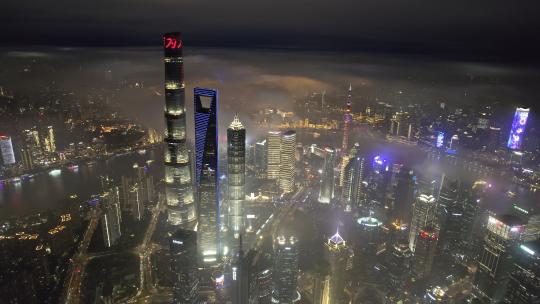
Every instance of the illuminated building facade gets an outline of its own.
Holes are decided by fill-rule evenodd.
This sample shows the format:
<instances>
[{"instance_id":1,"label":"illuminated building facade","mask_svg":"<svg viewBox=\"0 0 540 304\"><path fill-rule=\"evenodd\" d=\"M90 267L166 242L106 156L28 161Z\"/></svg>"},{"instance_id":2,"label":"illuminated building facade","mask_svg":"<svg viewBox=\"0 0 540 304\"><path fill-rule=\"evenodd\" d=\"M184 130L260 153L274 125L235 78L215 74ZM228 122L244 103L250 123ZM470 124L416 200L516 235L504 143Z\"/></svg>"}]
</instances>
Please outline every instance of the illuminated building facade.
<instances>
[{"instance_id":1,"label":"illuminated building facade","mask_svg":"<svg viewBox=\"0 0 540 304\"><path fill-rule=\"evenodd\" d=\"M334 174L335 158L335 151L331 148L325 148L325 155L324 166L322 170L320 189L318 201L322 203L328 204L334 197L334 190L335 178Z\"/></svg>"},{"instance_id":2,"label":"illuminated building facade","mask_svg":"<svg viewBox=\"0 0 540 304\"><path fill-rule=\"evenodd\" d=\"M280 167L281 147L281 131L269 131L267 134L266 145L267 143L267 154L266 152L267 160L267 166L266 171L268 179L279 180Z\"/></svg>"},{"instance_id":3,"label":"illuminated building facade","mask_svg":"<svg viewBox=\"0 0 540 304\"><path fill-rule=\"evenodd\" d=\"M101 206L103 213L101 217L101 223L103 235L104 243L106 247L110 247L116 244L118 240L121 236L121 214L119 198L119 192L118 187L113 187L107 191L103 194L101 202Z\"/></svg>"},{"instance_id":4,"label":"illuminated building facade","mask_svg":"<svg viewBox=\"0 0 540 304\"><path fill-rule=\"evenodd\" d=\"M197 265L197 233L189 230L178 230L172 235L170 243L171 261L172 263L171 268L173 275L173 293L174 303L185 304L199 304L199 281Z\"/></svg>"},{"instance_id":5,"label":"illuminated building facade","mask_svg":"<svg viewBox=\"0 0 540 304\"><path fill-rule=\"evenodd\" d=\"M218 150L217 109L218 98L216 90L198 88L194 88L195 130L195 154L196 184L198 192L199 208L198 234L199 238L198 242L199 250L204 262L212 263L217 260L219 244L218 244L220 221L219 197ZM209 102L203 102L205 98L210 99Z\"/></svg>"},{"instance_id":6,"label":"illuminated building facade","mask_svg":"<svg viewBox=\"0 0 540 304\"><path fill-rule=\"evenodd\" d=\"M3 164L6 165L10 165L15 164L16 160L15 159L11 137L2 135L0 137L0 150Z\"/></svg>"},{"instance_id":7,"label":"illuminated building facade","mask_svg":"<svg viewBox=\"0 0 540 304\"><path fill-rule=\"evenodd\" d=\"M228 171L228 199L230 211L229 212L229 228L234 234L236 238L243 230L243 207L242 205L245 198L245 146L246 130L236 115L227 130L227 151L228 161L227 165Z\"/></svg>"},{"instance_id":8,"label":"illuminated building facade","mask_svg":"<svg viewBox=\"0 0 540 304\"><path fill-rule=\"evenodd\" d=\"M409 231L409 244L411 251L415 252L415 248L418 236L420 234L422 227L432 226L436 223L437 217L436 208L437 210L437 203L435 197L431 195L422 194L418 196L413 206L413 211L412 218Z\"/></svg>"},{"instance_id":9,"label":"illuminated building facade","mask_svg":"<svg viewBox=\"0 0 540 304\"><path fill-rule=\"evenodd\" d=\"M273 279L272 303L292 303L297 301L300 299L300 295L297 290L297 279L299 270L298 265L298 254L297 241L296 237L280 235L274 241L274 256Z\"/></svg>"},{"instance_id":10,"label":"illuminated building facade","mask_svg":"<svg viewBox=\"0 0 540 304\"><path fill-rule=\"evenodd\" d=\"M506 303L526 304L533 303L540 303L540 240L536 240L519 244L515 249L514 255L514 261L505 298Z\"/></svg>"},{"instance_id":11,"label":"illuminated building facade","mask_svg":"<svg viewBox=\"0 0 540 304\"><path fill-rule=\"evenodd\" d=\"M185 98L185 88L183 66L183 53L182 55L183 42L181 33L168 33L163 36L164 59L165 69L165 113L166 131L165 142L166 146L164 159L165 163L165 187L168 210L168 222L173 225L185 224L197 220L196 207L193 192L190 158L186 140L186 121Z\"/></svg>"},{"instance_id":12,"label":"illuminated building facade","mask_svg":"<svg viewBox=\"0 0 540 304\"><path fill-rule=\"evenodd\" d=\"M412 270L413 274L417 279L422 278L428 277L431 273L433 262L435 256L437 244L438 237L436 229L434 227L428 226L420 229L417 237L416 244L412 266Z\"/></svg>"},{"instance_id":13,"label":"illuminated building facade","mask_svg":"<svg viewBox=\"0 0 540 304\"><path fill-rule=\"evenodd\" d=\"M42 139L42 146L45 152L52 153L56 152L56 143L55 139L54 130L52 126L48 126L45 131L45 133Z\"/></svg>"},{"instance_id":14,"label":"illuminated building facade","mask_svg":"<svg viewBox=\"0 0 540 304\"><path fill-rule=\"evenodd\" d=\"M512 150L520 150L522 143L529 114L530 109L521 108L517 108L514 117L511 128L509 137L507 143L507 147Z\"/></svg>"},{"instance_id":15,"label":"illuminated building facade","mask_svg":"<svg viewBox=\"0 0 540 304\"><path fill-rule=\"evenodd\" d=\"M435 144L436 148L444 148L445 137L445 133L443 132L436 132L436 139Z\"/></svg>"},{"instance_id":16,"label":"illuminated building facade","mask_svg":"<svg viewBox=\"0 0 540 304\"><path fill-rule=\"evenodd\" d=\"M510 215L505 215L497 216L489 215L488 221L481 251L477 258L478 268L473 286L475 294L492 302L496 303L502 300L505 293L512 266L511 251L520 239L524 229L524 222L516 216Z\"/></svg>"},{"instance_id":17,"label":"illuminated building facade","mask_svg":"<svg viewBox=\"0 0 540 304\"><path fill-rule=\"evenodd\" d=\"M361 204L362 197L363 191L363 187L362 183L364 178L365 163L365 159L358 153L350 160L345 168L345 178L343 186L342 195L345 205L346 205L345 210L350 211L355 208L358 208Z\"/></svg>"},{"instance_id":18,"label":"illuminated building facade","mask_svg":"<svg viewBox=\"0 0 540 304\"><path fill-rule=\"evenodd\" d=\"M349 256L349 249L344 240L337 231L325 244L326 251L330 267L330 274L328 300L323 298L323 303L334 303L336 304L347 303L345 293L344 295L345 281L345 274L347 267L347 263Z\"/></svg>"},{"instance_id":19,"label":"illuminated building facade","mask_svg":"<svg viewBox=\"0 0 540 304\"><path fill-rule=\"evenodd\" d=\"M295 175L295 160L296 138L296 132L291 130L283 133L281 141L281 156L279 168L279 189L284 193L288 193L294 191Z\"/></svg>"},{"instance_id":20,"label":"illuminated building facade","mask_svg":"<svg viewBox=\"0 0 540 304\"><path fill-rule=\"evenodd\" d=\"M350 124L352 121L351 109L352 101L352 86L350 83L347 97L346 106L345 112L343 120L343 137L341 149L342 153L346 153L348 151L349 139L349 132Z\"/></svg>"}]
</instances>

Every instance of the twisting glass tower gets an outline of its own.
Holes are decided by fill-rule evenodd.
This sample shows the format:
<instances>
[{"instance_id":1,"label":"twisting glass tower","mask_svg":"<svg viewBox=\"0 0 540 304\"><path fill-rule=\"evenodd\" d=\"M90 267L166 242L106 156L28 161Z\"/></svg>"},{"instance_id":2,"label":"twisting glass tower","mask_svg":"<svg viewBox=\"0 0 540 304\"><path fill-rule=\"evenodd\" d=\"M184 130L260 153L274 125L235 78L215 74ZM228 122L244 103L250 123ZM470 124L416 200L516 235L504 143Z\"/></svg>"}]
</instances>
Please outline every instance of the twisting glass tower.
<instances>
[{"instance_id":1,"label":"twisting glass tower","mask_svg":"<svg viewBox=\"0 0 540 304\"><path fill-rule=\"evenodd\" d=\"M198 235L199 237L199 251L203 258L204 262L212 263L217 261L219 244L218 243L219 229L220 225L219 220L220 213L219 206L219 202L218 145L217 114L217 90L194 88L195 131L196 185L198 190L199 210Z\"/></svg>"},{"instance_id":2,"label":"twisting glass tower","mask_svg":"<svg viewBox=\"0 0 540 304\"><path fill-rule=\"evenodd\" d=\"M230 229L236 237L243 232L243 213L242 204L245 197L245 143L246 131L236 114L227 131L227 150L228 162L227 166L228 170L228 199L230 210L229 215L230 219L229 221Z\"/></svg>"},{"instance_id":3,"label":"twisting glass tower","mask_svg":"<svg viewBox=\"0 0 540 304\"><path fill-rule=\"evenodd\" d=\"M165 167L166 198L168 207L168 222L173 225L178 225L191 222L197 219L193 193L189 155L186 143L185 93L185 86L183 78L183 59L182 52L183 44L181 32L163 34L163 38L165 73L165 117L166 127L165 142L166 146L164 159Z\"/></svg>"}]
</instances>

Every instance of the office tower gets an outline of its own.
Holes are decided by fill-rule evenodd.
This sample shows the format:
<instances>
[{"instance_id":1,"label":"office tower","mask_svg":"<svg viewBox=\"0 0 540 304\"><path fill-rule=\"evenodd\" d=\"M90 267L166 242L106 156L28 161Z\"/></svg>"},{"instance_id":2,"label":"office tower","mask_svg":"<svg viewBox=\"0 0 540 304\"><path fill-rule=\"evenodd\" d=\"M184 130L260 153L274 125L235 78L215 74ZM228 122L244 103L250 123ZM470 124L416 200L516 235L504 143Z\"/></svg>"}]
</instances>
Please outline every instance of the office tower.
<instances>
[{"instance_id":1,"label":"office tower","mask_svg":"<svg viewBox=\"0 0 540 304\"><path fill-rule=\"evenodd\" d=\"M342 154L346 154L348 150L349 140L349 132L350 124L352 121L351 109L352 101L352 85L350 84L349 86L346 104L345 115L344 113L343 124L343 137L341 149L342 150Z\"/></svg>"},{"instance_id":2,"label":"office tower","mask_svg":"<svg viewBox=\"0 0 540 304\"><path fill-rule=\"evenodd\" d=\"M393 287L399 290L403 287L406 281L405 277L408 277L408 272L411 258L412 254L409 247L408 242L400 241L396 241L390 249L388 254L386 258L386 264L388 265L390 281Z\"/></svg>"},{"instance_id":3,"label":"office tower","mask_svg":"<svg viewBox=\"0 0 540 304\"><path fill-rule=\"evenodd\" d=\"M22 148L21 151L21 156L24 170L29 170L33 169L33 160L32 155L29 149L25 148Z\"/></svg>"},{"instance_id":4,"label":"office tower","mask_svg":"<svg viewBox=\"0 0 540 304\"><path fill-rule=\"evenodd\" d=\"M334 197L334 184L335 178L334 174L335 158L336 155L334 149L326 147L325 150L325 154L324 165L322 171L319 195L318 202L328 204Z\"/></svg>"},{"instance_id":5,"label":"office tower","mask_svg":"<svg viewBox=\"0 0 540 304\"><path fill-rule=\"evenodd\" d=\"M258 252L255 257L251 262L251 266L250 266L253 271L253 275L251 276L252 284L249 295L250 297L250 303L265 304L272 304L272 296L273 282L272 277L273 268L271 255L265 254Z\"/></svg>"},{"instance_id":6,"label":"office tower","mask_svg":"<svg viewBox=\"0 0 540 304\"><path fill-rule=\"evenodd\" d=\"M217 260L219 246L218 242L220 222L219 190L218 157L217 103L217 91L209 89L195 88L194 93L195 125L195 141L196 145L195 150L196 185L198 190L199 210L198 235L199 237L198 243L200 252L204 262L212 263Z\"/></svg>"},{"instance_id":7,"label":"office tower","mask_svg":"<svg viewBox=\"0 0 540 304\"><path fill-rule=\"evenodd\" d=\"M274 241L274 255L273 278L273 282L272 303L293 303L300 299L300 295L297 291L298 263L298 254L297 241L296 237L280 235Z\"/></svg>"},{"instance_id":8,"label":"office tower","mask_svg":"<svg viewBox=\"0 0 540 304\"><path fill-rule=\"evenodd\" d=\"M10 165L15 164L15 160L12 142L11 137L3 135L0 135L0 150L2 158L2 161L4 165Z\"/></svg>"},{"instance_id":9,"label":"office tower","mask_svg":"<svg viewBox=\"0 0 540 304\"><path fill-rule=\"evenodd\" d=\"M266 139L264 140L256 143L255 145L255 149L254 164L256 169L260 172L265 172L266 170L266 163L267 165L266 157L267 147L266 143Z\"/></svg>"},{"instance_id":10,"label":"office tower","mask_svg":"<svg viewBox=\"0 0 540 304\"><path fill-rule=\"evenodd\" d=\"M295 159L296 137L296 132L291 130L283 133L281 141L281 151L279 171L279 186L280 190L284 193L288 193L293 191L294 187L295 177Z\"/></svg>"},{"instance_id":11,"label":"office tower","mask_svg":"<svg viewBox=\"0 0 540 304\"><path fill-rule=\"evenodd\" d=\"M514 117L511 128L509 137L507 143L507 147L511 150L520 150L522 143L527 121L530 109L521 108L517 108Z\"/></svg>"},{"instance_id":12,"label":"office tower","mask_svg":"<svg viewBox=\"0 0 540 304\"><path fill-rule=\"evenodd\" d=\"M343 184L342 197L346 206L345 209L346 211L350 211L354 208L360 207L362 203L363 187L362 183L364 178L365 159L357 152L355 156L349 160L347 165L344 170L345 174L345 179Z\"/></svg>"},{"instance_id":13,"label":"office tower","mask_svg":"<svg viewBox=\"0 0 540 304\"><path fill-rule=\"evenodd\" d=\"M48 126L45 131L44 133L45 133L42 140L42 146L45 152L52 153L56 152L56 144L53 127L52 126Z\"/></svg>"},{"instance_id":14,"label":"office tower","mask_svg":"<svg viewBox=\"0 0 540 304\"><path fill-rule=\"evenodd\" d=\"M267 174L267 178L277 180L279 179L279 172L281 156L281 131L268 131L266 140L267 146L267 170L266 168Z\"/></svg>"},{"instance_id":15,"label":"office tower","mask_svg":"<svg viewBox=\"0 0 540 304\"><path fill-rule=\"evenodd\" d=\"M489 215L483 243L483 247L477 259L478 263L478 268L473 286L475 294L492 302L496 303L502 300L505 293L508 280L512 265L511 251L520 239L524 229L524 222L517 217L512 215L499 215L501 216Z\"/></svg>"},{"instance_id":16,"label":"office tower","mask_svg":"<svg viewBox=\"0 0 540 304\"><path fill-rule=\"evenodd\" d=\"M356 248L357 253L359 254L366 260L374 261L376 256L380 251L384 249L381 245L383 244L382 239L381 233L382 221L378 220L377 218L373 217L370 211L370 215L366 217L360 217L357 221L359 233L358 234Z\"/></svg>"},{"instance_id":17,"label":"office tower","mask_svg":"<svg viewBox=\"0 0 540 304\"><path fill-rule=\"evenodd\" d=\"M197 265L197 233L189 230L178 230L172 235L170 245L171 261L172 263L171 268L173 275L173 295L174 303L185 304L199 304L199 281Z\"/></svg>"},{"instance_id":18,"label":"office tower","mask_svg":"<svg viewBox=\"0 0 540 304\"><path fill-rule=\"evenodd\" d=\"M538 240L522 243L514 248L514 263L510 275L507 291L505 298L506 303L525 304L536 304L540 303L540 241Z\"/></svg>"},{"instance_id":19,"label":"office tower","mask_svg":"<svg viewBox=\"0 0 540 304\"><path fill-rule=\"evenodd\" d=\"M410 224L411 216L411 209L414 199L414 194L415 178L412 170L408 168L404 167L400 167L400 165L394 165L393 172L395 174L394 179L396 185L394 195L395 199L393 211L395 220L396 219L402 224Z\"/></svg>"},{"instance_id":20,"label":"office tower","mask_svg":"<svg viewBox=\"0 0 540 304\"><path fill-rule=\"evenodd\" d=\"M42 161L43 155L41 147L39 138L39 134L35 127L31 128L31 129L23 131L24 135L23 141L25 148L28 152L32 164L39 163Z\"/></svg>"},{"instance_id":21,"label":"office tower","mask_svg":"<svg viewBox=\"0 0 540 304\"><path fill-rule=\"evenodd\" d=\"M256 276L256 272L252 264L253 264L257 258L258 253L254 250L250 250L246 255L243 250L242 237L240 237L239 242L240 243L238 255L233 260L231 270L233 295L232 296L233 303L249 303L249 294L255 292L255 284L252 284L251 278Z\"/></svg>"},{"instance_id":22,"label":"office tower","mask_svg":"<svg viewBox=\"0 0 540 304\"><path fill-rule=\"evenodd\" d=\"M355 158L354 157L359 150L359 143L355 143L353 147L353 148L350 149L349 153L343 154L341 157L341 162L339 168L340 173L339 180L339 187L343 188L345 181L346 176L345 175L345 169L349 162L351 158Z\"/></svg>"},{"instance_id":23,"label":"office tower","mask_svg":"<svg viewBox=\"0 0 540 304\"><path fill-rule=\"evenodd\" d=\"M325 244L326 252L330 268L329 296L328 303L336 303L334 304L347 303L344 292L345 284L345 272L347 267L347 263L349 255L349 249L344 239L340 236L339 231L331 237L328 240Z\"/></svg>"},{"instance_id":24,"label":"office tower","mask_svg":"<svg viewBox=\"0 0 540 304\"><path fill-rule=\"evenodd\" d=\"M409 244L411 251L415 252L415 247L418 236L420 232L423 227L431 226L435 226L436 220L436 209L437 205L436 200L432 195L421 194L416 200L413 205L412 209L413 211L412 218L409 230Z\"/></svg>"},{"instance_id":25,"label":"office tower","mask_svg":"<svg viewBox=\"0 0 540 304\"><path fill-rule=\"evenodd\" d=\"M119 191L118 187L113 187L103 193L101 203L102 212L101 221L104 242L106 247L110 247L116 244L118 240L121 236L121 215L119 197Z\"/></svg>"},{"instance_id":26,"label":"office tower","mask_svg":"<svg viewBox=\"0 0 540 304\"><path fill-rule=\"evenodd\" d=\"M140 200L144 203L147 203L153 201L155 196L155 189L154 185L153 176L148 172L149 168L146 166L138 166L138 164L134 164L133 168L135 172L134 182L138 184Z\"/></svg>"},{"instance_id":27,"label":"office tower","mask_svg":"<svg viewBox=\"0 0 540 304\"><path fill-rule=\"evenodd\" d=\"M428 277L431 273L434 258L438 239L436 228L429 226L419 229L418 235L416 239L416 243L412 268L413 275L418 279Z\"/></svg>"},{"instance_id":28,"label":"office tower","mask_svg":"<svg viewBox=\"0 0 540 304\"><path fill-rule=\"evenodd\" d=\"M142 198L141 192L141 188L139 184L136 183L133 185L128 186L128 192L127 190L128 200L128 204L129 210L133 217L137 220L141 220L144 216L144 204Z\"/></svg>"},{"instance_id":29,"label":"office tower","mask_svg":"<svg viewBox=\"0 0 540 304\"><path fill-rule=\"evenodd\" d=\"M164 161L165 163L165 187L168 212L168 223L175 225L184 224L195 221L197 217L194 199L191 172L190 157L186 141L185 86L183 76L183 60L182 51L183 43L181 33L168 33L163 35L164 60L165 68L165 111L166 135L164 140L166 145Z\"/></svg>"},{"instance_id":30,"label":"office tower","mask_svg":"<svg viewBox=\"0 0 540 304\"><path fill-rule=\"evenodd\" d=\"M467 223L467 219L465 215L464 201L459 192L459 185L457 181L448 181L448 180L443 183L438 202L440 229L438 245L442 253L449 255L460 255L464 253L464 245Z\"/></svg>"},{"instance_id":31,"label":"office tower","mask_svg":"<svg viewBox=\"0 0 540 304\"><path fill-rule=\"evenodd\" d=\"M229 229L233 232L236 237L243 232L243 220L244 214L242 205L245 198L245 145L246 131L236 114L227 131L227 151L228 161L227 165L228 171L228 199L230 211L229 216Z\"/></svg>"}]
</instances>

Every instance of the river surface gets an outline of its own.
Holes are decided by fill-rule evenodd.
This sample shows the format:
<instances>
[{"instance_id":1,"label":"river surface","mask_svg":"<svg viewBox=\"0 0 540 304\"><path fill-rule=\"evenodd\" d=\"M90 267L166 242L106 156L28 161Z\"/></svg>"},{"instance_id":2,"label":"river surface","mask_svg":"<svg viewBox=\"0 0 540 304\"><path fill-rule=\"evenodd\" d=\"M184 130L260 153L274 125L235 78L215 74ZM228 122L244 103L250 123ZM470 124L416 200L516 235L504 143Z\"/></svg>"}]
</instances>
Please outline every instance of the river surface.
<instances>
[{"instance_id":1,"label":"river surface","mask_svg":"<svg viewBox=\"0 0 540 304\"><path fill-rule=\"evenodd\" d=\"M155 181L163 178L163 154L160 146L152 149L147 149L145 154L133 153L119 156L105 160L97 161L92 165L80 164L78 170L63 169L59 172L46 172L37 175L32 178L15 183L7 184L0 184L0 219L15 216L22 216L48 209L61 210L68 204L79 203L89 199L91 195L101 192L100 177L107 175L118 181L122 175L131 175L133 163L143 165L149 160L153 161L149 166L149 171L154 175ZM414 170L418 174L428 180L440 179L443 172L447 178L465 180L469 182L480 179L488 181L494 185L490 199L490 209L497 212L508 212L513 203L520 202L540 208L540 191L533 193L521 186L513 185L507 180L499 180L496 176L498 172L460 161L450 162L431 156L423 147L393 143L373 137L359 129L351 129L351 144L358 141L362 155L380 155L389 160L389 163L401 163ZM315 138L311 132L298 131L298 140L305 143L317 143L320 147L329 146L340 147L342 134L332 132L324 133ZM506 195L510 189L516 196L511 198ZM68 199L73 194L78 195L77 199Z\"/></svg>"},{"instance_id":2,"label":"river surface","mask_svg":"<svg viewBox=\"0 0 540 304\"><path fill-rule=\"evenodd\" d=\"M80 163L78 169L70 169L64 168L60 170L44 172L18 182L0 184L0 219L16 216L22 216L49 209L58 210L64 208L66 203L79 203L89 199L91 195L101 193L100 176L108 176L119 182L121 175L133 175L132 168L134 164L145 165L149 159L154 161L148 165L149 171L154 175L155 181L163 177L162 153L160 148L152 148L143 153L136 152L118 156L105 160L98 160L93 163ZM77 199L68 199L73 194L77 195Z\"/></svg>"}]
</instances>

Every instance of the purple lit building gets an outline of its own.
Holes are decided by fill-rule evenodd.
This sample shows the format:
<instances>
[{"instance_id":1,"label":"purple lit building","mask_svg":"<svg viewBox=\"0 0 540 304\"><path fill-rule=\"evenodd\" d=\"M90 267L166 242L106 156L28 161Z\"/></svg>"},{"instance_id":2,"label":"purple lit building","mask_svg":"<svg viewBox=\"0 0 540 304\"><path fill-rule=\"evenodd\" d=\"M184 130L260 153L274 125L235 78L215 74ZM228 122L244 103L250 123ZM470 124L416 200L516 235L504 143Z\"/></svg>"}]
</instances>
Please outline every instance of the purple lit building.
<instances>
[{"instance_id":1,"label":"purple lit building","mask_svg":"<svg viewBox=\"0 0 540 304\"><path fill-rule=\"evenodd\" d=\"M524 134L527 121L529 114L530 109L521 108L517 108L514 117L509 137L507 144L507 147L512 150L520 150Z\"/></svg>"}]
</instances>

